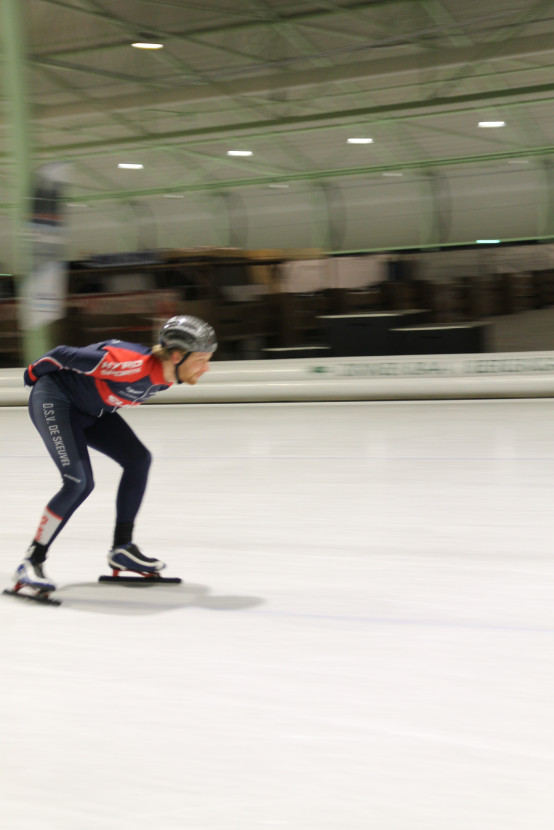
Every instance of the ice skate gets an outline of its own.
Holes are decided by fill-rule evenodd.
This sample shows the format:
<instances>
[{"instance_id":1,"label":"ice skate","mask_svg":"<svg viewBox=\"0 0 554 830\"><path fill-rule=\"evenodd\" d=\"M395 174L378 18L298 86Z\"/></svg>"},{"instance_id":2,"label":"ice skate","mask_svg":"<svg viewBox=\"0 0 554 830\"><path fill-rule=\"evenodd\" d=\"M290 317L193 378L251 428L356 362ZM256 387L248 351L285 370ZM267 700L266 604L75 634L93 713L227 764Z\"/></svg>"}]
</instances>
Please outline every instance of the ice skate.
<instances>
[{"instance_id":1,"label":"ice skate","mask_svg":"<svg viewBox=\"0 0 554 830\"><path fill-rule=\"evenodd\" d=\"M37 592L44 592L49 593L56 590L56 585L44 574L43 564L33 564L29 559L24 559L17 569L14 575L15 585L15 589L26 587L34 590Z\"/></svg>"},{"instance_id":2,"label":"ice skate","mask_svg":"<svg viewBox=\"0 0 554 830\"><path fill-rule=\"evenodd\" d=\"M130 571L138 573L156 575L167 566L162 561L152 558L146 557L135 544L131 542L125 545L116 546L109 551L108 562L114 571Z\"/></svg>"},{"instance_id":3,"label":"ice skate","mask_svg":"<svg viewBox=\"0 0 554 830\"><path fill-rule=\"evenodd\" d=\"M58 601L50 599L50 593L56 590L56 586L44 573L43 565L33 563L28 559L24 559L17 569L14 575L14 585L13 589L6 589L3 593L24 599L33 600L55 605L60 605Z\"/></svg>"},{"instance_id":4,"label":"ice skate","mask_svg":"<svg viewBox=\"0 0 554 830\"><path fill-rule=\"evenodd\" d=\"M167 566L161 561L154 558L146 557L134 543L129 543L124 545L114 546L108 556L108 563L112 569L112 576L101 576L98 581L105 582L142 584L150 584L163 582L180 583L181 578L162 578L160 572Z\"/></svg>"}]
</instances>

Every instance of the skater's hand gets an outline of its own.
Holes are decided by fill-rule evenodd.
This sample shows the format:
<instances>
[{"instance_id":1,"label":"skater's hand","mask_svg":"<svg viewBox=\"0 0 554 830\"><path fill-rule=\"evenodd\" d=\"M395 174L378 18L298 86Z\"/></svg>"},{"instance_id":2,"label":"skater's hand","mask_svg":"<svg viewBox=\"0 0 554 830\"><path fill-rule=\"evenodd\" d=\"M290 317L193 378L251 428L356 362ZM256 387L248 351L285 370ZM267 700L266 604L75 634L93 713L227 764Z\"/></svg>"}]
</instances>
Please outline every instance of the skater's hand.
<instances>
[{"instance_id":1,"label":"skater's hand","mask_svg":"<svg viewBox=\"0 0 554 830\"><path fill-rule=\"evenodd\" d=\"M27 387L32 387L36 381L31 379L28 369L26 369L24 373L24 386Z\"/></svg>"}]
</instances>

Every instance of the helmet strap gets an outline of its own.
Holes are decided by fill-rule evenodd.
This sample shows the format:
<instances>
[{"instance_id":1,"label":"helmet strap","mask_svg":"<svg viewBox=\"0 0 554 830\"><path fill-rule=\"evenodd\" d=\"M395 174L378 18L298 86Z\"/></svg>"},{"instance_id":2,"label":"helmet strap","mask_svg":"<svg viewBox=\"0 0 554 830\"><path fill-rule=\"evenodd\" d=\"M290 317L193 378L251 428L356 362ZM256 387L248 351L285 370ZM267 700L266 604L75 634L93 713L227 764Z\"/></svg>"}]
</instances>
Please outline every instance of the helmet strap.
<instances>
[{"instance_id":1,"label":"helmet strap","mask_svg":"<svg viewBox=\"0 0 554 830\"><path fill-rule=\"evenodd\" d=\"M176 379L177 384L180 384L184 381L181 381L178 375L178 370L180 366L184 363L189 356L190 356L191 352L189 351L190 352L186 352L182 358L178 363L174 364L175 379Z\"/></svg>"}]
</instances>

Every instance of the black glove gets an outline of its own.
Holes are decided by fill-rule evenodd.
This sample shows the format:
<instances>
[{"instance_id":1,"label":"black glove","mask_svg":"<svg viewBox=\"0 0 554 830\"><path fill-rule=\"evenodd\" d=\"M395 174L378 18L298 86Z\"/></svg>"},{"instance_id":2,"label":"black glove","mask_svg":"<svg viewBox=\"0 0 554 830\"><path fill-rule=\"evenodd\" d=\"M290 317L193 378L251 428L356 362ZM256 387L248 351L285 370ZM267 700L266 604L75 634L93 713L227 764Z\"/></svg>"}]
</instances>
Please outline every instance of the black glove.
<instances>
[{"instance_id":1,"label":"black glove","mask_svg":"<svg viewBox=\"0 0 554 830\"><path fill-rule=\"evenodd\" d=\"M27 386L32 387L36 381L37 380L32 380L28 369L26 369L24 373L24 386Z\"/></svg>"}]
</instances>

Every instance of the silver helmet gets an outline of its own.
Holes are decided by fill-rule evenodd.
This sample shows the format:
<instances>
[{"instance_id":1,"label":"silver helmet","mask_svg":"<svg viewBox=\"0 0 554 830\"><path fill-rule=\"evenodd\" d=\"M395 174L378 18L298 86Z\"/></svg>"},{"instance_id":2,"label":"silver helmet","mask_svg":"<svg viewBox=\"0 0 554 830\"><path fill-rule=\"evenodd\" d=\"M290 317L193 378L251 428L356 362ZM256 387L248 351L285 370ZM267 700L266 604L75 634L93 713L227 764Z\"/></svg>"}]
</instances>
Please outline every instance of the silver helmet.
<instances>
[{"instance_id":1,"label":"silver helmet","mask_svg":"<svg viewBox=\"0 0 554 830\"><path fill-rule=\"evenodd\" d=\"M214 352L217 348L217 341L215 332L211 325L199 318L189 315L171 317L162 327L159 334L159 342L163 347L180 349L188 353L193 352Z\"/></svg>"}]
</instances>

